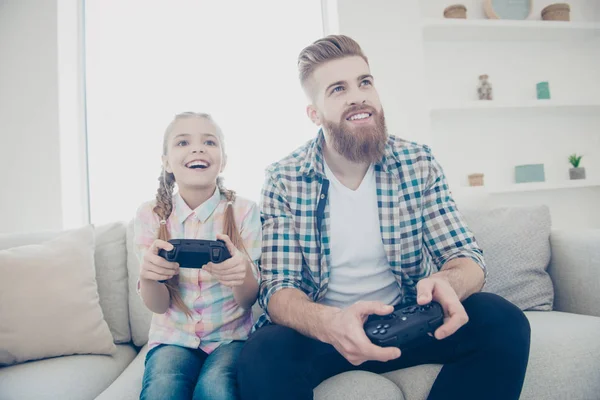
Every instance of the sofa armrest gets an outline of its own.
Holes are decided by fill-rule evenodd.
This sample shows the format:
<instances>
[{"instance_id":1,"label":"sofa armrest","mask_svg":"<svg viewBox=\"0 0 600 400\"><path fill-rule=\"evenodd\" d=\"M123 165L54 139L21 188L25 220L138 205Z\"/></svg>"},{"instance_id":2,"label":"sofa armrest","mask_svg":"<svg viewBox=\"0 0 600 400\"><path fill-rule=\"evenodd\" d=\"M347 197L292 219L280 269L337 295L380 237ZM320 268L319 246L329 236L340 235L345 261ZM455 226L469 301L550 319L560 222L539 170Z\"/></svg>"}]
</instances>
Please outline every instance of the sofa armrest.
<instances>
[{"instance_id":1,"label":"sofa armrest","mask_svg":"<svg viewBox=\"0 0 600 400\"><path fill-rule=\"evenodd\" d=\"M596 316L600 316L600 229L585 229L577 231L553 230L550 237L552 253L552 257L548 270L554 285L555 295L554 310Z\"/></svg>"}]
</instances>

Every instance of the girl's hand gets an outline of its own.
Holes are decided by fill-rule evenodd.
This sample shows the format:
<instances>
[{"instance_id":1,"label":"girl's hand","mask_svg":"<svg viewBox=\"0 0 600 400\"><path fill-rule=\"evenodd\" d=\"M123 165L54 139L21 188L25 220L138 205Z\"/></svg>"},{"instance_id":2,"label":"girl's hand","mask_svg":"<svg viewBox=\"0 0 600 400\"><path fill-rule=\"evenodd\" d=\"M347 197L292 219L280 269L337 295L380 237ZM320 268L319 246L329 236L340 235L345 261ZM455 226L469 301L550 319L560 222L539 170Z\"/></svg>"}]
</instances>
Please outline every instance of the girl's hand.
<instances>
[{"instance_id":1,"label":"girl's hand","mask_svg":"<svg viewBox=\"0 0 600 400\"><path fill-rule=\"evenodd\" d=\"M244 282L247 274L250 261L247 256L235 247L228 236L223 234L217 234L217 238L224 241L232 257L221 263L217 264L210 262L203 267L203 269L215 277L223 286L234 287L241 286Z\"/></svg>"},{"instance_id":2,"label":"girl's hand","mask_svg":"<svg viewBox=\"0 0 600 400\"><path fill-rule=\"evenodd\" d=\"M170 262L158 255L159 250L162 249L169 251L173 249L173 245L165 241L157 239L153 243L144 256L141 264L140 279L155 281L159 281L168 280L179 273L179 264L175 262Z\"/></svg>"}]
</instances>

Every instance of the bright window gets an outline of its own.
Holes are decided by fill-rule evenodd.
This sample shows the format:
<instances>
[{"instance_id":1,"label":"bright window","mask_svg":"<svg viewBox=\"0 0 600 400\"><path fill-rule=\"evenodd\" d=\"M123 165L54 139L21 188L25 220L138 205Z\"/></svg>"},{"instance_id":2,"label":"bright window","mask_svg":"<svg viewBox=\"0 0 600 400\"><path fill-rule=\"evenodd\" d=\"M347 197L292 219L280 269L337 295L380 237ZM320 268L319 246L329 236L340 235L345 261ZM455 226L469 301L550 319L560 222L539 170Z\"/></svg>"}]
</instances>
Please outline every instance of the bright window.
<instances>
[{"instance_id":1,"label":"bright window","mask_svg":"<svg viewBox=\"0 0 600 400\"><path fill-rule=\"evenodd\" d=\"M131 219L139 204L155 197L161 166L162 138L166 127L176 113L188 111L210 112L224 131L229 162L224 174L226 186L258 202L266 165L284 156L314 136L317 129L305 115L306 100L298 82L296 61L299 50L323 35L320 0L284 1L269 0L253 1L207 1L87 0L85 13L86 55L86 98L91 222L96 224Z\"/></svg>"}]
</instances>

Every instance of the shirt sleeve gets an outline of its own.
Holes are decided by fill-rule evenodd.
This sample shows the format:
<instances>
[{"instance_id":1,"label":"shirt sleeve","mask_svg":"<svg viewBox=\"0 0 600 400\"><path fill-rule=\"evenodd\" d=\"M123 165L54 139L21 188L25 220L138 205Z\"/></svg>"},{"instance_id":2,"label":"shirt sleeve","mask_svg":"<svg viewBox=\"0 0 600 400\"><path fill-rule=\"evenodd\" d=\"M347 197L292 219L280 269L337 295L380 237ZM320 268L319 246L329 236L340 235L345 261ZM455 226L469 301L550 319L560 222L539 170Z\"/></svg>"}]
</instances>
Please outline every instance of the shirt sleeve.
<instances>
[{"instance_id":1,"label":"shirt sleeve","mask_svg":"<svg viewBox=\"0 0 600 400\"><path fill-rule=\"evenodd\" d=\"M437 268L440 269L450 260L461 257L466 257L475 261L482 269L486 277L487 273L482 250L478 245L473 234L468 228L451 195L442 167L433 156L430 149L426 147L429 164L429 174L423 196L423 216L424 238L425 244Z\"/></svg>"},{"instance_id":2,"label":"shirt sleeve","mask_svg":"<svg viewBox=\"0 0 600 400\"><path fill-rule=\"evenodd\" d=\"M241 224L240 233L244 246L249 256L253 263L252 271L255 278L260 282L260 275L258 267L261 255L261 250L262 230L260 216L260 211L256 203L252 203Z\"/></svg>"},{"instance_id":3,"label":"shirt sleeve","mask_svg":"<svg viewBox=\"0 0 600 400\"><path fill-rule=\"evenodd\" d=\"M140 266L145 253L151 246L158 236L158 229L159 225L158 216L153 212L151 203L146 203L139 207L134 218L133 241L133 250ZM138 294L140 293L140 284L139 277L136 286Z\"/></svg>"},{"instance_id":4,"label":"shirt sleeve","mask_svg":"<svg viewBox=\"0 0 600 400\"><path fill-rule=\"evenodd\" d=\"M303 257L291 210L287 202L282 186L272 178L268 177L263 187L261 202L262 236L262 253L260 266L261 274L261 281L259 293L259 304L268 315L268 304L273 294L285 288L294 288L301 289Z\"/></svg>"}]
</instances>

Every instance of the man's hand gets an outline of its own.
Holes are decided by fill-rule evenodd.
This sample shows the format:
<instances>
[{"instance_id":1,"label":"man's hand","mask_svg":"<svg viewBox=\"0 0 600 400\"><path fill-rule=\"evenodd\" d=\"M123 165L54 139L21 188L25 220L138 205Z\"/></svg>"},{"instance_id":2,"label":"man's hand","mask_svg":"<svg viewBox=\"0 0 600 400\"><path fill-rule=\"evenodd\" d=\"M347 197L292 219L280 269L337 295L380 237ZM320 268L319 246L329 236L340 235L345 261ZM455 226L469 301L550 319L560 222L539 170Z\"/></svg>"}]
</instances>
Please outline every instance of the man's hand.
<instances>
[{"instance_id":1,"label":"man's hand","mask_svg":"<svg viewBox=\"0 0 600 400\"><path fill-rule=\"evenodd\" d=\"M461 327L467 323L469 319L467 314L457 294L448 281L443 278L434 275L420 280L417 285L417 301L419 305L424 305L429 303L433 300L439 302L444 311L444 323L434 333L435 338L439 340L443 339L455 333Z\"/></svg>"},{"instance_id":2,"label":"man's hand","mask_svg":"<svg viewBox=\"0 0 600 400\"><path fill-rule=\"evenodd\" d=\"M398 358L401 354L400 349L393 347L389 347L385 348L374 345L366 336L363 326L369 315L373 314L382 315L390 314L394 310L393 307L380 302L370 301L366 302L360 301L353 305L335 312L328 325L326 342L334 346L337 351L352 364L357 366L366 361L374 360L383 362Z\"/></svg>"}]
</instances>

